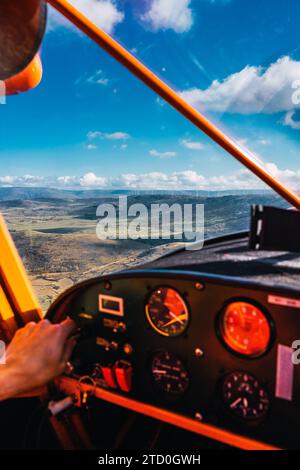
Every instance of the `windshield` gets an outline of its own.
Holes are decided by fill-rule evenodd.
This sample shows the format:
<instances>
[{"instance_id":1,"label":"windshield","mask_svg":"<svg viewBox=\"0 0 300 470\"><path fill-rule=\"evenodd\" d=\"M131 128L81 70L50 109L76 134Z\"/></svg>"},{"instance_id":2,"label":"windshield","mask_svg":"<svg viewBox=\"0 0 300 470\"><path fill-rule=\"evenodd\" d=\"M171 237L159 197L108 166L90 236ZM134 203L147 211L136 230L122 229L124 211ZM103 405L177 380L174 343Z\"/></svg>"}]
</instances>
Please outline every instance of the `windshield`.
<instances>
[{"instance_id":1,"label":"windshield","mask_svg":"<svg viewBox=\"0 0 300 470\"><path fill-rule=\"evenodd\" d=\"M248 229L251 204L271 204L286 208L288 204L121 66L49 6L48 28L41 52L44 70L43 81L39 87L23 95L8 97L5 106L0 106L1 123L0 166L0 208L8 224L44 310L60 292L80 280L143 262L185 242L195 241L192 237L180 238L182 227L175 216L163 237L157 225L149 237L150 209L152 204L203 206L196 229L207 238ZM241 145L246 147L279 179L296 191L300 188L299 152L300 54L298 45L300 4L295 0L269 2L257 0L118 0L72 0L73 4L114 37L197 109L202 112ZM119 211L125 199L128 208L139 203L140 219L131 237L123 235L134 215ZM98 221L105 215L108 226L106 238ZM187 232L196 228L194 219ZM119 219L116 228L114 214Z\"/></svg>"}]
</instances>

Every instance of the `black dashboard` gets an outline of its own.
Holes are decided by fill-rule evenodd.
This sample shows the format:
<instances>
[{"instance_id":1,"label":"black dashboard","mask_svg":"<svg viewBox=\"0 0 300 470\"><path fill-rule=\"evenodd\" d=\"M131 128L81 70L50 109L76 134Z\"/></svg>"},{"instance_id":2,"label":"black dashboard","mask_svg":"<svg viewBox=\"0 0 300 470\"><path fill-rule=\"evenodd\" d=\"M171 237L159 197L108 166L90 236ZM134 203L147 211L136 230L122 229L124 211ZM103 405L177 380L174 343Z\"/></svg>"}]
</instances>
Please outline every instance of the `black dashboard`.
<instances>
[{"instance_id":1,"label":"black dashboard","mask_svg":"<svg viewBox=\"0 0 300 470\"><path fill-rule=\"evenodd\" d=\"M90 280L73 287L57 300L49 310L48 317L57 322L68 316L74 319L80 331L80 337L72 358L73 369L69 373L72 378L89 377L100 387L132 398L229 431L280 447L299 447L298 428L300 413L300 367L293 363L293 342L300 338L300 292L295 287L295 281L298 276L297 267L286 275L293 281L283 283L284 270L269 262L271 253L266 254L267 264L262 264L262 254L248 254L244 239L239 238L218 241L199 252L177 253L140 268ZM234 262L234 253L236 276L229 276L221 270L222 263ZM250 264L255 261L261 265L252 278ZM202 269L201 262L208 264L208 257L214 274ZM185 255L194 261L185 265L180 261ZM217 251L219 253L218 266L212 267Z\"/></svg>"}]
</instances>

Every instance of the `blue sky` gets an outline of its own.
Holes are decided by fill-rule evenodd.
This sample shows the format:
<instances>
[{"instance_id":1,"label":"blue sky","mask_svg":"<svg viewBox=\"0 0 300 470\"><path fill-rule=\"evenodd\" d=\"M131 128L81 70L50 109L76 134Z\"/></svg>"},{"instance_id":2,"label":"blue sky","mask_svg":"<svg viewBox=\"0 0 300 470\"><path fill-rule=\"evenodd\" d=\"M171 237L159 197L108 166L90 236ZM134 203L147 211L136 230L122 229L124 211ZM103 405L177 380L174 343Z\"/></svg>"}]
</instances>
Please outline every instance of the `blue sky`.
<instances>
[{"instance_id":1,"label":"blue sky","mask_svg":"<svg viewBox=\"0 0 300 470\"><path fill-rule=\"evenodd\" d=\"M259 183L236 162L111 58L51 9L49 13L48 29L41 51L44 70L43 81L37 89L25 94L8 98L5 106L0 105L0 185L23 185L95 188L124 187L146 189L221 189L258 187ZM71 0L74 4L130 50L147 65L162 77L186 99L264 161L271 172L290 186L300 188L300 114L297 91L300 86L300 35L299 31L300 3L296 0L170 0Z\"/></svg>"}]
</instances>

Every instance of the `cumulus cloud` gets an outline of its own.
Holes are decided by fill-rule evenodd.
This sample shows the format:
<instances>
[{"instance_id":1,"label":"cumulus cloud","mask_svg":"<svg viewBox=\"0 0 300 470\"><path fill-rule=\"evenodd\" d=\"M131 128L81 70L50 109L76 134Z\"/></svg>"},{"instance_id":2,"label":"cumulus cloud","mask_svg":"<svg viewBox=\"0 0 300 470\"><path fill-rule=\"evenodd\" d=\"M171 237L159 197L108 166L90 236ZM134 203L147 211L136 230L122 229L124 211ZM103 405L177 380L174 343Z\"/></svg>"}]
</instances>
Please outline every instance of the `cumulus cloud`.
<instances>
[{"instance_id":1,"label":"cumulus cloud","mask_svg":"<svg viewBox=\"0 0 300 470\"><path fill-rule=\"evenodd\" d=\"M23 176L9 176L11 175L4 176L0 176L0 186L19 186L17 185L34 186L43 185L46 179L42 176L36 176L28 174L27 174Z\"/></svg>"},{"instance_id":2,"label":"cumulus cloud","mask_svg":"<svg viewBox=\"0 0 300 470\"><path fill-rule=\"evenodd\" d=\"M113 0L69 0L70 3L83 13L98 26L103 29L108 33L112 33L117 25L123 21L124 17L124 13L118 9L116 2ZM48 30L52 30L58 27L73 27L71 23L64 19L64 17L51 8L49 12L49 19Z\"/></svg>"},{"instance_id":3,"label":"cumulus cloud","mask_svg":"<svg viewBox=\"0 0 300 470\"><path fill-rule=\"evenodd\" d=\"M202 111L226 112L244 114L266 113L267 114L290 111L300 106L300 104L295 104L293 97L293 85L300 76L300 61L293 60L288 55L279 59L266 68L259 66L247 66L242 70L229 76L222 80L214 80L207 89L194 88L186 90L180 92L180 95L193 106Z\"/></svg>"},{"instance_id":4,"label":"cumulus cloud","mask_svg":"<svg viewBox=\"0 0 300 470\"><path fill-rule=\"evenodd\" d=\"M180 142L181 145L186 148L190 150L200 150L204 149L204 145L200 142L187 140L188 139L182 139Z\"/></svg>"},{"instance_id":5,"label":"cumulus cloud","mask_svg":"<svg viewBox=\"0 0 300 470\"><path fill-rule=\"evenodd\" d=\"M102 139L113 140L127 140L131 137L128 133L124 132L117 131L112 133L106 133L99 131L90 131L87 135L88 139L93 140L98 138Z\"/></svg>"},{"instance_id":6,"label":"cumulus cloud","mask_svg":"<svg viewBox=\"0 0 300 470\"><path fill-rule=\"evenodd\" d=\"M94 172L90 172L83 175L80 179L79 177L79 182L80 186L89 188L92 187L104 188L108 186L108 180L106 177L96 176Z\"/></svg>"},{"instance_id":7,"label":"cumulus cloud","mask_svg":"<svg viewBox=\"0 0 300 470\"><path fill-rule=\"evenodd\" d=\"M157 189L174 190L185 190L189 189L200 190L221 190L244 189L259 189L266 188L251 172L246 169L241 169L231 174L207 177L193 170L187 170L169 173L161 172L150 172L139 174L132 173L128 174L124 174L115 178L109 178L106 182L107 187L111 187L147 190ZM282 181L290 187L300 190L300 170L280 169L273 163L267 163L266 166L271 174Z\"/></svg>"},{"instance_id":8,"label":"cumulus cloud","mask_svg":"<svg viewBox=\"0 0 300 470\"><path fill-rule=\"evenodd\" d=\"M246 169L241 169L230 174L210 176L205 176L193 170L186 170L167 173L154 171L140 174L134 173L123 174L119 176L110 177L99 175L93 172L88 172L81 176L64 175L56 177L50 177L26 175L22 176L0 176L0 187L20 186L31 187L58 187L68 189L84 188L85 189L112 189L116 188L121 189L160 190L225 190L242 189L246 190L267 188L251 172ZM300 170L281 169L273 163L267 163L266 168L273 176L279 179L291 188L299 191L300 187Z\"/></svg>"},{"instance_id":9,"label":"cumulus cloud","mask_svg":"<svg viewBox=\"0 0 300 470\"><path fill-rule=\"evenodd\" d=\"M155 149L153 149L149 151L149 155L151 156L161 158L159 159L170 158L175 157L177 155L176 152L172 151L166 151L162 152Z\"/></svg>"},{"instance_id":10,"label":"cumulus cloud","mask_svg":"<svg viewBox=\"0 0 300 470\"><path fill-rule=\"evenodd\" d=\"M72 186L77 184L77 179L75 176L71 176L65 175L67 176L61 176L57 177L57 182L59 185L66 186Z\"/></svg>"},{"instance_id":11,"label":"cumulus cloud","mask_svg":"<svg viewBox=\"0 0 300 470\"><path fill-rule=\"evenodd\" d=\"M156 189L168 189L172 190L181 189L191 189L198 188L202 185L205 185L205 178L194 171L186 170L187 171L167 173L155 171L141 174L124 174L111 181L113 187L121 187L129 189L153 190Z\"/></svg>"},{"instance_id":12,"label":"cumulus cloud","mask_svg":"<svg viewBox=\"0 0 300 470\"><path fill-rule=\"evenodd\" d=\"M15 183L17 178L16 177L7 175L8 176L4 176L0 177L0 184L5 185L11 185Z\"/></svg>"},{"instance_id":13,"label":"cumulus cloud","mask_svg":"<svg viewBox=\"0 0 300 470\"><path fill-rule=\"evenodd\" d=\"M153 31L172 29L177 33L183 33L189 31L193 24L193 18L192 11L190 7L191 0L151 0L150 7L141 17L141 19L144 23L148 24Z\"/></svg>"}]
</instances>

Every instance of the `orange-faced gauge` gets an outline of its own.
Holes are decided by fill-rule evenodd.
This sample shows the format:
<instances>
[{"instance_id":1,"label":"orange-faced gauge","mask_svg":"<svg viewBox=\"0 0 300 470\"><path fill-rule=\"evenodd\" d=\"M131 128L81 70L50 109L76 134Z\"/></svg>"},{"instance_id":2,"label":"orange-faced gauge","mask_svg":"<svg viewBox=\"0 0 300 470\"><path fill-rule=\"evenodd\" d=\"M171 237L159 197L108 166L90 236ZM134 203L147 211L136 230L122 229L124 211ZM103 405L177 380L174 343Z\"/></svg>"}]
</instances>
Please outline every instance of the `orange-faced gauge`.
<instances>
[{"instance_id":1,"label":"orange-faced gauge","mask_svg":"<svg viewBox=\"0 0 300 470\"><path fill-rule=\"evenodd\" d=\"M273 322L268 314L263 308L246 301L233 301L224 308L219 319L219 335L226 346L233 352L245 357L251 358L255 358L265 353L269 348L272 337Z\"/></svg>"}]
</instances>

